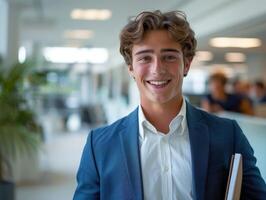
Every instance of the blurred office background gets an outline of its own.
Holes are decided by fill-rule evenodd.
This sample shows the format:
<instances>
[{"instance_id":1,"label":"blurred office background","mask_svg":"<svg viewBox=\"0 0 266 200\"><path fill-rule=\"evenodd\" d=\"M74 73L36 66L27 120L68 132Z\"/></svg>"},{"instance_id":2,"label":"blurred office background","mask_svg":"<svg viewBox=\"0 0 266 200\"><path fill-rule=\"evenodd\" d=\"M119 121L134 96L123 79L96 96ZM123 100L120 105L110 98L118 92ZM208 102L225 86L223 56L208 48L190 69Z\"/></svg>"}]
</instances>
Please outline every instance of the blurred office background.
<instances>
[{"instance_id":1,"label":"blurred office background","mask_svg":"<svg viewBox=\"0 0 266 200\"><path fill-rule=\"evenodd\" d=\"M185 78L183 90L187 100L199 107L202 98L208 91L208 76L217 71L222 72L229 78L225 89L229 92L234 92L234 83L239 80L241 89L252 103L253 115L248 115L240 113L222 112L217 115L236 119L254 148L262 175L266 180L266 108L266 104L260 103L255 90L255 81L266 82L266 5L264 0L173 0L166 1L152 0L135 1L123 0L104 1L71 0L0 0L0 45L1 69L7 71L16 65L29 68L26 72L21 73L20 89L22 96L26 101L27 108L33 111L35 121L39 126L41 142L39 150L35 152L34 156L22 153L12 161L12 171L11 180L16 183L16 200L71 200L76 185L75 177L83 147L90 129L110 123L132 111L138 104L138 92L133 80L127 75L127 68L119 52L119 32L131 17L143 10L181 10L185 12L198 40L198 51L193 62L189 75Z\"/></svg>"}]
</instances>

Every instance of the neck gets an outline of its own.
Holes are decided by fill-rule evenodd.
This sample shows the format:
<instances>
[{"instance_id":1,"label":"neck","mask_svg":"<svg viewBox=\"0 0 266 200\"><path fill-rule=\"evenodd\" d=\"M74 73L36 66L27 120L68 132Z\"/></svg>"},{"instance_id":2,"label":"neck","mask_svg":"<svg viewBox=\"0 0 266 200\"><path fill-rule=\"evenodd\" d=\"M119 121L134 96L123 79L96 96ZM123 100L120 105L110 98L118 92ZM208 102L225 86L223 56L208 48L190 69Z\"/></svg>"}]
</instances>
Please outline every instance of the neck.
<instances>
[{"instance_id":1,"label":"neck","mask_svg":"<svg viewBox=\"0 0 266 200\"><path fill-rule=\"evenodd\" d=\"M165 104L154 104L150 103L150 102L146 104L144 103L141 104L143 111L144 114L147 120L159 131L165 134L167 134L169 131L169 124L180 111L182 104L183 100L182 96L181 98L175 100L175 101Z\"/></svg>"}]
</instances>

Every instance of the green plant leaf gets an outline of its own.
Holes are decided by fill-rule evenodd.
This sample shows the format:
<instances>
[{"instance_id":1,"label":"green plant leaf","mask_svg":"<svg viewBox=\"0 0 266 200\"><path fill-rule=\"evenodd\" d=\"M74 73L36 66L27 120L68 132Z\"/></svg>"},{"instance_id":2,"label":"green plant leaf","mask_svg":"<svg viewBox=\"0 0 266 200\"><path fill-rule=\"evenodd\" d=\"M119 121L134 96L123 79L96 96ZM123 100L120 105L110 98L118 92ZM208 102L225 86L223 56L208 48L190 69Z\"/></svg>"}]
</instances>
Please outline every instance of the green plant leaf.
<instances>
[{"instance_id":1,"label":"green plant leaf","mask_svg":"<svg viewBox=\"0 0 266 200\"><path fill-rule=\"evenodd\" d=\"M22 154L30 155L36 153L41 143L41 129L37 122L33 111L27 106L27 102L23 94L23 82L30 70L29 63L23 64L17 64L8 68L0 67L0 109L1 107L0 116L0 181L3 176L3 167L12 165L12 161Z\"/></svg>"}]
</instances>

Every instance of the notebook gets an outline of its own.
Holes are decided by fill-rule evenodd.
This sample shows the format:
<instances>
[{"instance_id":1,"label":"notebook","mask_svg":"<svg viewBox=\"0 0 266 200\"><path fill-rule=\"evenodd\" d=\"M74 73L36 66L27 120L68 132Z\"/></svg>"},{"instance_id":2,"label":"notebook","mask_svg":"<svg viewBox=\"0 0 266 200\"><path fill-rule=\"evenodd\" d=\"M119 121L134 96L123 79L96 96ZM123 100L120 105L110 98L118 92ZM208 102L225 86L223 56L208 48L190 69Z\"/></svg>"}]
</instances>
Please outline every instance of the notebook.
<instances>
[{"instance_id":1,"label":"notebook","mask_svg":"<svg viewBox=\"0 0 266 200\"><path fill-rule=\"evenodd\" d=\"M239 200L240 198L242 182L243 169L242 162L242 155L238 153L232 155L230 166L230 169L228 178L226 191L225 200Z\"/></svg>"}]
</instances>

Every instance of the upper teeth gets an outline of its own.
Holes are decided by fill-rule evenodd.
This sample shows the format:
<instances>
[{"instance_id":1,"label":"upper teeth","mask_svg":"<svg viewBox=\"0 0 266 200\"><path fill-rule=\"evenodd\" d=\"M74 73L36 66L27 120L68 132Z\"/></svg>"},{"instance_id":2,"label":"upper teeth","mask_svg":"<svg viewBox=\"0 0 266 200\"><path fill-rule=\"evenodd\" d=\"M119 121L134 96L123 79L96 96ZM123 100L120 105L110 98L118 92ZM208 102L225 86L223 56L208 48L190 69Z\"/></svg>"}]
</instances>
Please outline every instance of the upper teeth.
<instances>
[{"instance_id":1,"label":"upper teeth","mask_svg":"<svg viewBox=\"0 0 266 200\"><path fill-rule=\"evenodd\" d=\"M157 85L162 85L167 83L167 81L148 81L152 84Z\"/></svg>"}]
</instances>

